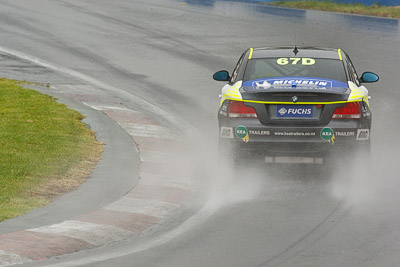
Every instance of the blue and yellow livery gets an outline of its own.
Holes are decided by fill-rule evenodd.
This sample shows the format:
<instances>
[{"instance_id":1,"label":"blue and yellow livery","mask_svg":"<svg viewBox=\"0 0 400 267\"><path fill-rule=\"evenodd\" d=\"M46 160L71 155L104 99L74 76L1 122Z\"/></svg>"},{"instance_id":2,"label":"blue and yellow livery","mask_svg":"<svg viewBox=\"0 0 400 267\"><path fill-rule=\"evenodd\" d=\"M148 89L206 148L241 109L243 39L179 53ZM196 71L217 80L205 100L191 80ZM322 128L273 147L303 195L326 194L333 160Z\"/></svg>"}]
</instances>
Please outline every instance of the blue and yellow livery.
<instances>
[{"instance_id":1,"label":"blue and yellow livery","mask_svg":"<svg viewBox=\"0 0 400 267\"><path fill-rule=\"evenodd\" d=\"M285 163L290 159L303 163L322 163L332 151L349 150L353 151L361 146L367 152L370 146L371 115L368 91L364 84L379 81L379 76L371 72L365 72L359 77L347 53L340 49L312 47L265 47L261 48L250 48L243 53L231 75L226 71L220 71L214 74L215 80L228 82L222 89L219 115L220 147L235 147L235 151L246 151L250 153L261 153L267 162L278 162L283 156Z\"/></svg>"}]
</instances>

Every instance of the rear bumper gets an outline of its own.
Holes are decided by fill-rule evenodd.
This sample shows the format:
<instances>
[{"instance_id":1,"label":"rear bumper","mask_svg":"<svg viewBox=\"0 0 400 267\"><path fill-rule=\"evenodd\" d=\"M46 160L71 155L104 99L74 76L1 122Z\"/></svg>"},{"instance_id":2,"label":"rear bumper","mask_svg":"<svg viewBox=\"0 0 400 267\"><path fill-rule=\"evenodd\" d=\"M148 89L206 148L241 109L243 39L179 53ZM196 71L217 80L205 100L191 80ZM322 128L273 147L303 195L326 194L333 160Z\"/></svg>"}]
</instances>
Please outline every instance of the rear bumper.
<instances>
[{"instance_id":1,"label":"rear bumper","mask_svg":"<svg viewBox=\"0 0 400 267\"><path fill-rule=\"evenodd\" d=\"M242 119L230 119L220 120L220 144L223 146L230 146L233 150L237 150L251 154L256 155L279 157L303 157L324 158L334 153L339 153L359 150L369 146L370 125L370 120L363 119L353 120L332 120L329 124L322 126L300 126L296 127L290 126L279 126L275 125L271 126L262 125L256 118L246 118ZM244 126L247 131L248 139L237 136L236 129L240 126ZM326 129L331 129L334 134L334 138L327 138L322 135L324 131L331 131Z\"/></svg>"}]
</instances>

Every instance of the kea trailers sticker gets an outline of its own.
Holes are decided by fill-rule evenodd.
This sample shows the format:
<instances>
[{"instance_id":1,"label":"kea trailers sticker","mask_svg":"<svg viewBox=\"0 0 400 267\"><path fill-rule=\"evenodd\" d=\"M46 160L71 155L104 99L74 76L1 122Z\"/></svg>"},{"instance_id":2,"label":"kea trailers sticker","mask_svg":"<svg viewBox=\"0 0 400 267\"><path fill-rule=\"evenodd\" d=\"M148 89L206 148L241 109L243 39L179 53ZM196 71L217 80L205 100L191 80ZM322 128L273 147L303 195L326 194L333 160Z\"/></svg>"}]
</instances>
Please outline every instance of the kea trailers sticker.
<instances>
[{"instance_id":1,"label":"kea trailers sticker","mask_svg":"<svg viewBox=\"0 0 400 267\"><path fill-rule=\"evenodd\" d=\"M343 137L353 137L355 136L355 132L353 131L335 131L335 136L340 137L338 136Z\"/></svg>"},{"instance_id":2,"label":"kea trailers sticker","mask_svg":"<svg viewBox=\"0 0 400 267\"><path fill-rule=\"evenodd\" d=\"M238 126L237 126L235 130L235 135L236 133L237 138L241 139L246 143L248 143L249 139L249 136L248 131L246 127L242 125Z\"/></svg>"},{"instance_id":3,"label":"kea trailers sticker","mask_svg":"<svg viewBox=\"0 0 400 267\"><path fill-rule=\"evenodd\" d=\"M321 136L322 140L330 142L332 144L334 144L335 140L335 135L334 131L330 128L328 127L326 127L322 129L320 133L320 138Z\"/></svg>"},{"instance_id":4,"label":"kea trailers sticker","mask_svg":"<svg viewBox=\"0 0 400 267\"><path fill-rule=\"evenodd\" d=\"M271 134L269 130L250 130L248 131L250 135L266 136L269 136Z\"/></svg>"}]
</instances>

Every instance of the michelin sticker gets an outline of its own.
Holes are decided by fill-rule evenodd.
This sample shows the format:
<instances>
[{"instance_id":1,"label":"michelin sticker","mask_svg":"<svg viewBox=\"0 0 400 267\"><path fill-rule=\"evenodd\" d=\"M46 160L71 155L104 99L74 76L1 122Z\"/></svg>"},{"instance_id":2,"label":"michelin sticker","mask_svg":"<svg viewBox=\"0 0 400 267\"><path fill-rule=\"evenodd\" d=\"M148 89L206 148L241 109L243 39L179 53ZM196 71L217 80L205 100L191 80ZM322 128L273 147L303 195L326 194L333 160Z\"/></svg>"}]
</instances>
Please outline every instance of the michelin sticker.
<instances>
[{"instance_id":1,"label":"michelin sticker","mask_svg":"<svg viewBox=\"0 0 400 267\"><path fill-rule=\"evenodd\" d=\"M248 143L249 139L248 131L246 127L242 125L238 126L237 126L235 130L235 135L236 133L237 138L241 139L246 143Z\"/></svg>"},{"instance_id":2,"label":"michelin sticker","mask_svg":"<svg viewBox=\"0 0 400 267\"><path fill-rule=\"evenodd\" d=\"M268 81L264 80L265 81L260 82L262 81L258 82L254 82L253 85L256 89L267 89L271 87L272 86L269 82L268 84Z\"/></svg>"},{"instance_id":3,"label":"michelin sticker","mask_svg":"<svg viewBox=\"0 0 400 267\"><path fill-rule=\"evenodd\" d=\"M221 127L221 138L228 138L232 139L234 137L233 134L233 128L231 127Z\"/></svg>"},{"instance_id":4,"label":"michelin sticker","mask_svg":"<svg viewBox=\"0 0 400 267\"><path fill-rule=\"evenodd\" d=\"M369 140L369 129L358 129L357 131L357 135L356 140Z\"/></svg>"},{"instance_id":5,"label":"michelin sticker","mask_svg":"<svg viewBox=\"0 0 400 267\"><path fill-rule=\"evenodd\" d=\"M284 89L289 87L303 89L307 89L330 90L339 91L343 92L347 90L348 84L341 81L324 79L313 77L276 77L269 77L247 81L242 84L242 87L246 88L246 91L253 90L281 89Z\"/></svg>"},{"instance_id":6,"label":"michelin sticker","mask_svg":"<svg viewBox=\"0 0 400 267\"><path fill-rule=\"evenodd\" d=\"M296 78L298 79L271 79L259 81L256 81L252 82L252 87L256 89L268 89L272 87L277 88L291 86L306 87L322 89L330 89L334 86L333 85L332 81L315 79L300 79Z\"/></svg>"},{"instance_id":7,"label":"michelin sticker","mask_svg":"<svg viewBox=\"0 0 400 267\"><path fill-rule=\"evenodd\" d=\"M294 84L299 85L306 85L319 87L328 88L326 87L331 88L332 86L332 81L321 80L313 79L279 79L274 80L271 80L273 86L274 85L290 85Z\"/></svg>"},{"instance_id":8,"label":"michelin sticker","mask_svg":"<svg viewBox=\"0 0 400 267\"><path fill-rule=\"evenodd\" d=\"M335 135L334 131L330 128L328 127L326 127L322 129L320 133L320 136L322 140L330 142L332 144L334 144L335 139Z\"/></svg>"}]
</instances>

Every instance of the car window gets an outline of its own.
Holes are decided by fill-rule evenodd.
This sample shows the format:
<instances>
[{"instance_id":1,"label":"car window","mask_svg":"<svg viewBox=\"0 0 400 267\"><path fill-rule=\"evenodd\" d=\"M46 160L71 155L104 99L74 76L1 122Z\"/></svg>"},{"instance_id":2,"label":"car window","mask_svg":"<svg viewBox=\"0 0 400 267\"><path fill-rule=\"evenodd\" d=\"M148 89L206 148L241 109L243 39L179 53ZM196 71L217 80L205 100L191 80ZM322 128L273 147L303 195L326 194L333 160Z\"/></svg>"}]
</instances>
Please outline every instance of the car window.
<instances>
[{"instance_id":1,"label":"car window","mask_svg":"<svg viewBox=\"0 0 400 267\"><path fill-rule=\"evenodd\" d=\"M349 78L358 86L360 86L359 81L359 79L356 71L349 57L346 54L347 66L349 74Z\"/></svg>"},{"instance_id":2,"label":"car window","mask_svg":"<svg viewBox=\"0 0 400 267\"><path fill-rule=\"evenodd\" d=\"M324 59L302 58L262 58L260 59L253 59L249 60L244 76L244 81L273 77L311 77L335 80L340 81L347 82L345 71L342 61L333 59Z\"/></svg>"},{"instance_id":3,"label":"car window","mask_svg":"<svg viewBox=\"0 0 400 267\"><path fill-rule=\"evenodd\" d=\"M232 83L236 81L239 71L240 68L242 64L244 58L245 52L240 58L232 74L232 76L230 82Z\"/></svg>"}]
</instances>

